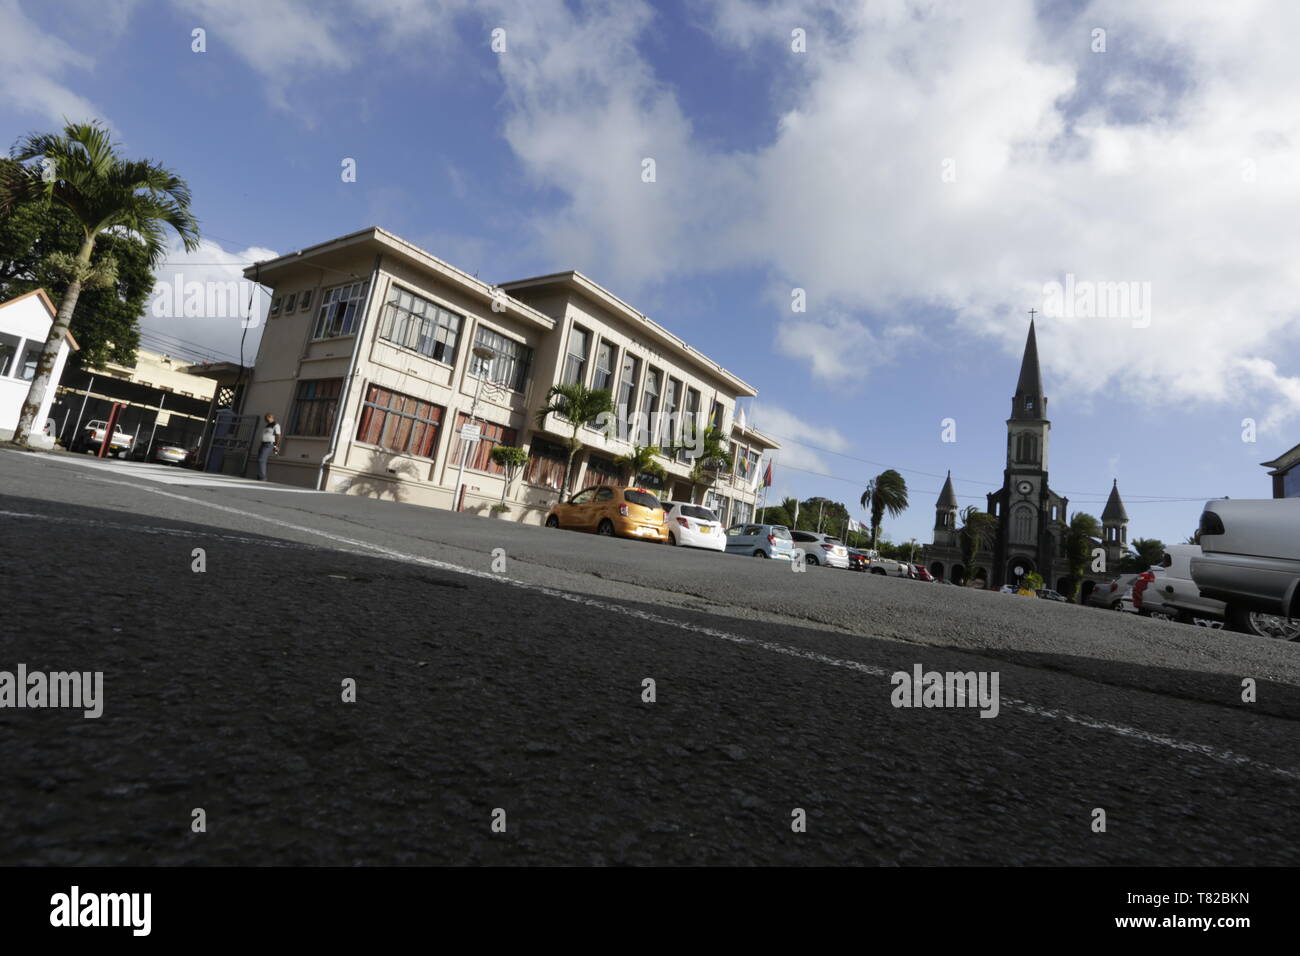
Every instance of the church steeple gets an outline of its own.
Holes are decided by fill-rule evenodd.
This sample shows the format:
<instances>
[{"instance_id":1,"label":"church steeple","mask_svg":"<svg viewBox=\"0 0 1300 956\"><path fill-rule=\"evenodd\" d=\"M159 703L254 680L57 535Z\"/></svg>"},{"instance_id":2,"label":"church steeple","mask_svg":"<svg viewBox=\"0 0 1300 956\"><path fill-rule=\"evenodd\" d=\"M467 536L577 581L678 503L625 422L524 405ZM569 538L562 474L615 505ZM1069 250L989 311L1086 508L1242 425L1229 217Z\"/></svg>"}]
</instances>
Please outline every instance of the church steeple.
<instances>
[{"instance_id":1,"label":"church steeple","mask_svg":"<svg viewBox=\"0 0 1300 956\"><path fill-rule=\"evenodd\" d=\"M1129 517L1118 492L1117 479L1114 479L1112 490L1102 513L1103 522L1128 523Z\"/></svg>"},{"instance_id":2,"label":"church steeple","mask_svg":"<svg viewBox=\"0 0 1300 956\"><path fill-rule=\"evenodd\" d=\"M936 504L936 513L935 532L948 532L950 537L955 532L959 505L952 485L950 470ZM939 537L936 533L936 542Z\"/></svg>"},{"instance_id":3,"label":"church steeple","mask_svg":"<svg viewBox=\"0 0 1300 956\"><path fill-rule=\"evenodd\" d=\"M1035 325L1031 313L1031 320L1015 395L1013 399L1012 419L1022 421L1036 421L1045 420L1047 401L1043 391L1036 339Z\"/></svg>"}]
</instances>

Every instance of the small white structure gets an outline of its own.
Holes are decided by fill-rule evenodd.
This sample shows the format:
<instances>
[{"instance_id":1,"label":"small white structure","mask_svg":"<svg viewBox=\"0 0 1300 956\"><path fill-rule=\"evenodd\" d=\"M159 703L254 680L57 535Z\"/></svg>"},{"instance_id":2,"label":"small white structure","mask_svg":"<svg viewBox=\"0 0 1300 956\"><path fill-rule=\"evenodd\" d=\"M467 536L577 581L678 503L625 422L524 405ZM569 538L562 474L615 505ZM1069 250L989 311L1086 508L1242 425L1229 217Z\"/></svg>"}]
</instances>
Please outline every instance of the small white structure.
<instances>
[{"instance_id":1,"label":"small white structure","mask_svg":"<svg viewBox=\"0 0 1300 956\"><path fill-rule=\"evenodd\" d=\"M23 404L26 400L39 357L57 312L50 298L42 288L0 303L0 441L11 439L17 426ZM52 372L52 377L39 413L31 444L38 447L53 447L53 438L45 434L44 428L69 351L80 349L69 332L63 342Z\"/></svg>"}]
</instances>

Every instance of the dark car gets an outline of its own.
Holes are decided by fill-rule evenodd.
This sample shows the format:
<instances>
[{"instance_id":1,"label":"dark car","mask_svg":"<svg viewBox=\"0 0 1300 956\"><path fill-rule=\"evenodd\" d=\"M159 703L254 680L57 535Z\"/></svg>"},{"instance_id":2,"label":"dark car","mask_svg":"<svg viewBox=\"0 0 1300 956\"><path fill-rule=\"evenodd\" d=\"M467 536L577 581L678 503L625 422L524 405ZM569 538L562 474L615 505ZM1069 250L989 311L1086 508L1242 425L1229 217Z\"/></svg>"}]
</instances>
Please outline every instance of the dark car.
<instances>
[{"instance_id":1,"label":"dark car","mask_svg":"<svg viewBox=\"0 0 1300 956\"><path fill-rule=\"evenodd\" d=\"M1046 588L1041 588L1036 591L1038 597L1041 599L1068 603L1068 599L1055 590Z\"/></svg>"}]
</instances>

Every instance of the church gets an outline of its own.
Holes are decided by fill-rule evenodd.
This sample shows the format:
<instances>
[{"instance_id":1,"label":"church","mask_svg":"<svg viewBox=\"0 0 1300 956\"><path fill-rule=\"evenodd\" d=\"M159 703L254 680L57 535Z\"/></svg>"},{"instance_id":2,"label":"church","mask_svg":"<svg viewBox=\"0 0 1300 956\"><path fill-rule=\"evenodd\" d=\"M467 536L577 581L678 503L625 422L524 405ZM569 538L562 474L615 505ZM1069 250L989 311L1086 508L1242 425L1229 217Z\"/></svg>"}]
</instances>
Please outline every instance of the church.
<instances>
[{"instance_id":1,"label":"church","mask_svg":"<svg viewBox=\"0 0 1300 956\"><path fill-rule=\"evenodd\" d=\"M959 507L950 472L937 501L933 543L927 546L925 560L934 578L962 583L982 579L990 589L1020 582L1023 576L1036 571L1046 586L1067 595L1070 591L1068 562L1065 549L1069 523L1068 500L1051 490L1048 481L1048 449L1051 424L1047 417L1047 399L1043 391L1034 324L1032 316L1007 428L1006 465L1001 489L988 494L986 512L994 517L996 532L991 547L982 547L972 569L964 568L959 537ZM1115 569L1128 547L1128 518L1115 482L1101 517L1107 568Z\"/></svg>"}]
</instances>

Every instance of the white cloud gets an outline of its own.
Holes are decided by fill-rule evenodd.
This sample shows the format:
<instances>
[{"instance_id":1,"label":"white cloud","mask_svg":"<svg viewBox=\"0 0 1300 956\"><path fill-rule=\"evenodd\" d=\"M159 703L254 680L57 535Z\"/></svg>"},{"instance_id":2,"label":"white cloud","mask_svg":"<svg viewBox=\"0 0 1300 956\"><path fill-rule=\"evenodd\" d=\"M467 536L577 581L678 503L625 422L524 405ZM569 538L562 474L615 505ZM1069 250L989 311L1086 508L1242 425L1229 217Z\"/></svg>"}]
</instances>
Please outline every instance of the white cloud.
<instances>
[{"instance_id":1,"label":"white cloud","mask_svg":"<svg viewBox=\"0 0 1300 956\"><path fill-rule=\"evenodd\" d=\"M858 317L906 311L920 324L958 322L972 332L998 338L1010 356L1019 353L1028 308L1043 308L1043 285L1071 273L1084 280L1150 282L1154 310L1149 328L1113 318L1041 320L1039 347L1059 393L1098 394L1120 389L1148 401L1235 401L1243 384L1264 391L1278 422L1300 411L1294 369L1259 363L1297 335L1300 235L1293 227L1300 204L1300 79L1287 38L1300 31L1300 8L1280 3L1240 6L1102 2L1046 24L1031 1L954 5L924 3L756 5L724 0L716 5L716 37L770 61L787 107L774 124L770 143L747 154L717 153L698 137L670 89L659 83L634 45L655 23L644 7L617 22L601 4L580 19L545 5L549 27L536 56L526 47L501 63L511 108L506 136L532 176L570 197L562 214L544 224L549 247L557 256L632 284L738 264L765 268L776 279L806 288L824 309L776 332L782 350L806 359L816 377L844 369L833 338L843 333L861 354L871 352L880 333ZM809 51L793 72L788 42L792 22L809 30ZM642 154L658 158L659 183L644 187L634 176ZM1106 54L1089 52L1091 28L1100 22L1109 30ZM942 181L945 159L955 162L956 181Z\"/></svg>"},{"instance_id":2,"label":"white cloud","mask_svg":"<svg viewBox=\"0 0 1300 956\"><path fill-rule=\"evenodd\" d=\"M0 0L0 87L0 101L18 112L32 114L47 122L59 124L65 119L77 122L103 117L99 109L90 101L69 88L64 74L77 71L92 71L94 63L93 58L60 39L45 32L25 14L17 0Z\"/></svg>"},{"instance_id":3,"label":"white cloud","mask_svg":"<svg viewBox=\"0 0 1300 956\"><path fill-rule=\"evenodd\" d=\"M155 270L155 290L141 317L142 345L151 350L193 355L202 350L210 350L218 360L237 361L243 337L244 364L253 364L270 301L266 290L243 279L243 270L255 262L275 258L279 253L259 246L231 252L211 240L202 240L198 248L189 253L174 239L164 264ZM251 303L252 321L244 334Z\"/></svg>"},{"instance_id":4,"label":"white cloud","mask_svg":"<svg viewBox=\"0 0 1300 956\"><path fill-rule=\"evenodd\" d=\"M807 478L797 471L785 472L782 467L826 474L838 474L836 467L828 462L822 452L848 452L852 447L851 442L835 427L822 424L814 424L778 406L756 400L751 403L747 412L748 425L778 440L782 446L775 454L774 474L776 487L768 497L773 501L785 493L792 483Z\"/></svg>"}]
</instances>

